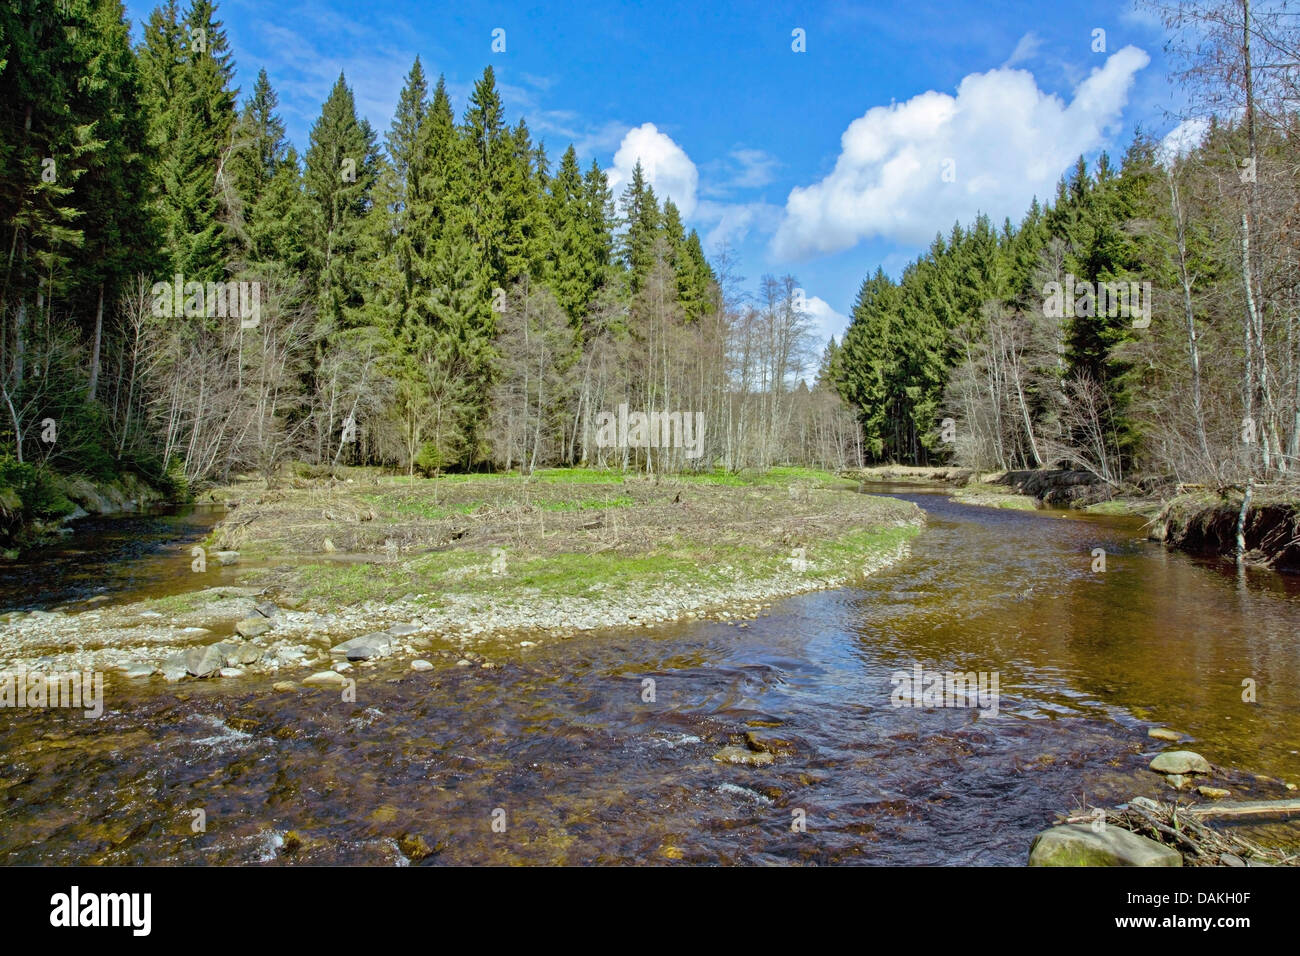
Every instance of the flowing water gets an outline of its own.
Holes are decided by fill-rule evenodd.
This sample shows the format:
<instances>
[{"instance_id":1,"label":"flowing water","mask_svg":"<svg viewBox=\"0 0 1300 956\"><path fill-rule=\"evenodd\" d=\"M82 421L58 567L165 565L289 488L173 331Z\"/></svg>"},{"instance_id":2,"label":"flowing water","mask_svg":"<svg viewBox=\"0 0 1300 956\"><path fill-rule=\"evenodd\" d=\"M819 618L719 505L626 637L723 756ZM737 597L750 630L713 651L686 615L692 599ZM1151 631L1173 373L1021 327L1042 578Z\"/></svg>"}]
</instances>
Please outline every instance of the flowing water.
<instances>
[{"instance_id":1,"label":"flowing water","mask_svg":"<svg viewBox=\"0 0 1300 956\"><path fill-rule=\"evenodd\" d=\"M270 678L137 686L110 682L105 716L95 722L68 711L0 712L0 862L203 863L272 862L601 863L682 860L711 863L1023 864L1033 836L1063 810L1161 792L1146 764L1165 745L1146 737L1153 723L1175 727L1214 763L1300 782L1300 579L1176 555L1144 540L1138 520L1062 513L1002 511L952 504L942 493L878 486L922 505L930 519L907 560L855 587L784 600L746 627L716 622L583 635L523 650L497 670L449 667L416 674L396 665L362 671L355 703L343 703L337 690L273 693ZM893 707L893 674L925 670L998 673L1000 700L996 717L965 707ZM753 727L786 739L795 749L763 767L719 763L712 756ZM1242 701L1244 679L1254 680L1256 702ZM1097 547L1105 550L1106 571L1093 571Z\"/></svg>"}]
</instances>

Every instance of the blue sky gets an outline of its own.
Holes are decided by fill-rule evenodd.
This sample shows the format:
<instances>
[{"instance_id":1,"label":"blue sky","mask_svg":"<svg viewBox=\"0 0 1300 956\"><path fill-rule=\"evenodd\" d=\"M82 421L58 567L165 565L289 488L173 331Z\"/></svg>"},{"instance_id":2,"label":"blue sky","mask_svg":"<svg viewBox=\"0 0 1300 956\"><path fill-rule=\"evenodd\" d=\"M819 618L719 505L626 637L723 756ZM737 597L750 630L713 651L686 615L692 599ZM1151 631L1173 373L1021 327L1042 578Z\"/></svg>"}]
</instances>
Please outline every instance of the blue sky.
<instances>
[{"instance_id":1,"label":"blue sky","mask_svg":"<svg viewBox=\"0 0 1300 956\"><path fill-rule=\"evenodd\" d=\"M1175 127L1180 98L1166 79L1162 31L1154 17L1129 3L781 2L517 3L268 3L263 0L227 0L219 5L245 95L264 66L277 92L290 138L303 152L311 124L340 69L345 72L361 111L383 137L406 72L418 53L430 77L445 74L458 118L474 82L489 63L496 72L510 123L523 116L554 161L572 141L585 168L595 158L617 187L638 157L650 171L658 193L672 195L712 256L727 243L750 290L764 273L797 275L822 335L840 334L862 279L881 265L892 275L956 220L969 221L977 209L1018 220L1034 194L1049 199L1055 182L1076 156L1109 149L1117 160L1137 126L1161 136ZM136 32L155 4L129 1ZM505 30L505 52L492 52L493 30ZM803 31L805 52L794 52L796 28Z\"/></svg>"}]
</instances>

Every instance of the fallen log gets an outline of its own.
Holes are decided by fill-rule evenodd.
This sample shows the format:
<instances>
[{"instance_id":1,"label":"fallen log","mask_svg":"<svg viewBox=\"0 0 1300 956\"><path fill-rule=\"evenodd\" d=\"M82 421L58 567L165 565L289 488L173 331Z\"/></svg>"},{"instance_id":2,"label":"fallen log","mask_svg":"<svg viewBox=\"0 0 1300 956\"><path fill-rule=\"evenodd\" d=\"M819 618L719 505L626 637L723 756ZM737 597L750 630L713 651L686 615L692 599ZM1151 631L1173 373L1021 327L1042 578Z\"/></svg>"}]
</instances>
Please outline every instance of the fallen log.
<instances>
[{"instance_id":1,"label":"fallen log","mask_svg":"<svg viewBox=\"0 0 1300 956\"><path fill-rule=\"evenodd\" d=\"M1232 819L1259 817L1283 817L1300 815L1300 799L1285 799L1272 801L1257 801L1219 802L1211 804L1200 804L1180 809L1180 813L1198 818L1209 819L1217 818Z\"/></svg>"}]
</instances>

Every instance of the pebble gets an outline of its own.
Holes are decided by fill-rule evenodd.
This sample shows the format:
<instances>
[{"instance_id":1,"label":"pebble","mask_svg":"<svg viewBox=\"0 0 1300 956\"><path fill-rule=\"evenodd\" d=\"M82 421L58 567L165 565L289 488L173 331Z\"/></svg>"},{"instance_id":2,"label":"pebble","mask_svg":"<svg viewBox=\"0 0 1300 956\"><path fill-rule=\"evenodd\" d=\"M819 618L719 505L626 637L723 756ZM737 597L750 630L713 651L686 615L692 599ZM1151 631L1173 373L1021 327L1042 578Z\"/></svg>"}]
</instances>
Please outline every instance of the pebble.
<instances>
[{"instance_id":1,"label":"pebble","mask_svg":"<svg viewBox=\"0 0 1300 956\"><path fill-rule=\"evenodd\" d=\"M340 674L331 670L318 672L311 675L303 680L303 684L315 686L342 686L347 682L347 678Z\"/></svg>"},{"instance_id":2,"label":"pebble","mask_svg":"<svg viewBox=\"0 0 1300 956\"><path fill-rule=\"evenodd\" d=\"M433 665L429 661L421 659L415 659L417 660L412 660L410 666L413 671L425 671L433 669Z\"/></svg>"}]
</instances>

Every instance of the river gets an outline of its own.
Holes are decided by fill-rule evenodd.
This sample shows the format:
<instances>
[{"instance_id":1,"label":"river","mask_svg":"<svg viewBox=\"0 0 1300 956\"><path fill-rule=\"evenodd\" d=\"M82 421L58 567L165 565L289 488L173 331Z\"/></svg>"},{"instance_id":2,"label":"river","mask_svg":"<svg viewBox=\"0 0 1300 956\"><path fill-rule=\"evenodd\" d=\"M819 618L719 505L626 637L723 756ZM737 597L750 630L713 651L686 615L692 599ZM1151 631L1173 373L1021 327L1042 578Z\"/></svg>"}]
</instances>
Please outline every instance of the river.
<instances>
[{"instance_id":1,"label":"river","mask_svg":"<svg viewBox=\"0 0 1300 956\"><path fill-rule=\"evenodd\" d=\"M1177 554L1147 541L1135 519L979 508L951 503L940 489L872 486L922 505L929 518L908 559L854 587L783 600L746 627L716 621L579 636L523 650L497 670L444 667L421 673L395 666L366 671L350 704L333 691L273 692L268 679L140 685L110 678L105 716L93 721L70 711L4 711L0 723L0 861L7 863L403 863L618 863L683 861L700 863L1023 864L1033 836L1063 810L1161 792L1161 781L1145 767L1153 754L1171 746L1146 737L1153 724L1174 727L1215 764L1300 782L1300 579ZM893 674L925 670L997 673L1001 697L996 717L972 708L891 707ZM795 750L762 767L720 763L712 756L754 727L787 740ZM129 591L131 558L118 558L117 580ZM1105 550L1106 571L1094 571L1096 548ZM1254 681L1255 702L1242 700L1247 678Z\"/></svg>"}]
</instances>

